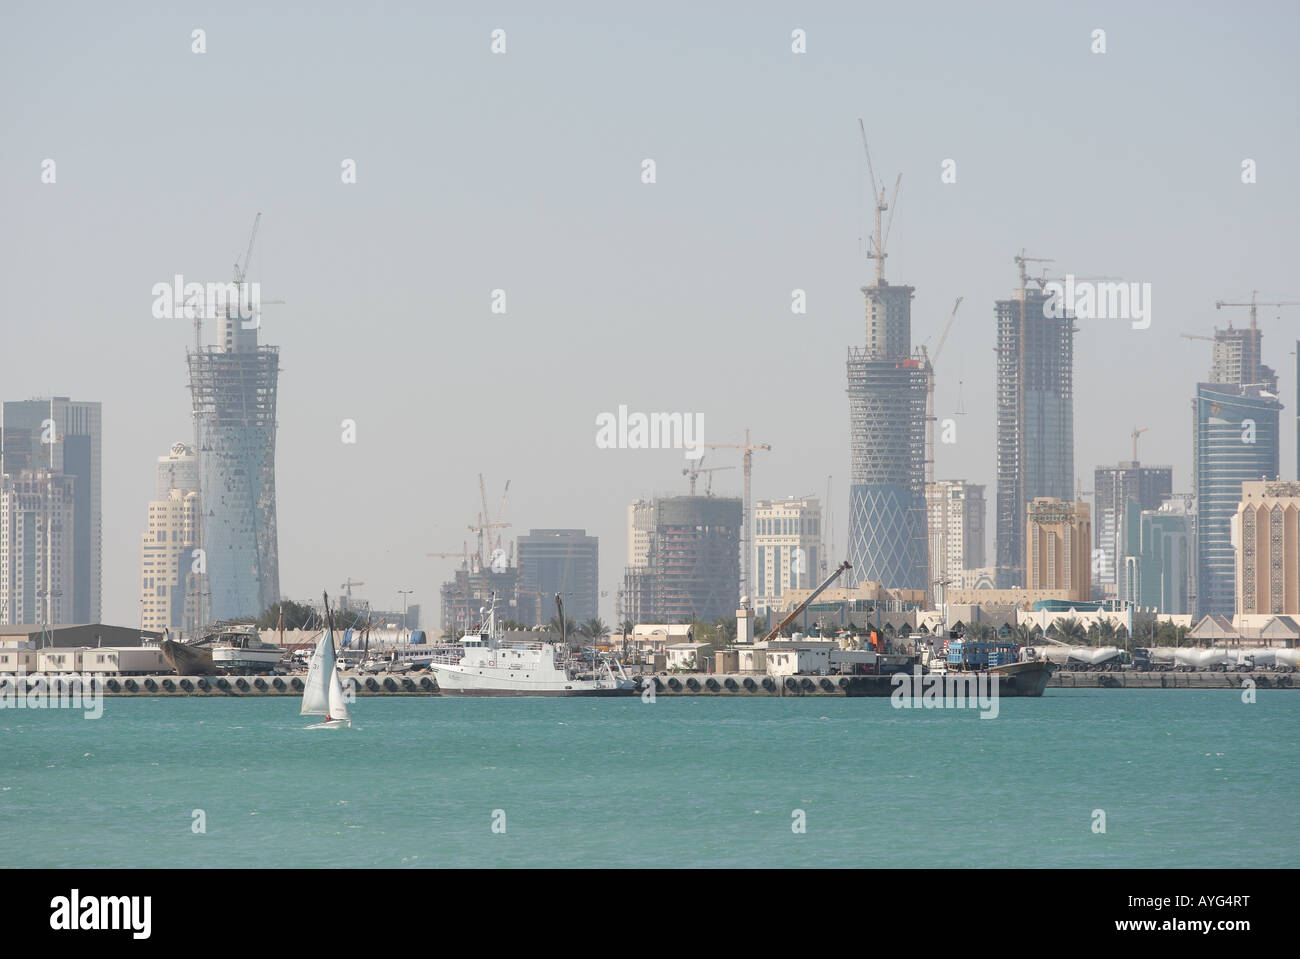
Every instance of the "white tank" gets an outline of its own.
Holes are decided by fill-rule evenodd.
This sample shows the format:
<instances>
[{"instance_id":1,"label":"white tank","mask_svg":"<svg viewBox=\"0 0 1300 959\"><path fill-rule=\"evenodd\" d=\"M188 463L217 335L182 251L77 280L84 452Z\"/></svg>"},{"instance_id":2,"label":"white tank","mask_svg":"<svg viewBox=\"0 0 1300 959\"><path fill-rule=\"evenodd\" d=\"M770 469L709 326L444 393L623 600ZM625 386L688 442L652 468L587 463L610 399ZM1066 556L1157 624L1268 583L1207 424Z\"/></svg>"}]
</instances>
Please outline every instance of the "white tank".
<instances>
[{"instance_id":1,"label":"white tank","mask_svg":"<svg viewBox=\"0 0 1300 959\"><path fill-rule=\"evenodd\" d=\"M1225 650L1219 649L1175 648L1175 664L1182 666L1189 666L1200 669L1227 663L1229 658L1228 654Z\"/></svg>"}]
</instances>

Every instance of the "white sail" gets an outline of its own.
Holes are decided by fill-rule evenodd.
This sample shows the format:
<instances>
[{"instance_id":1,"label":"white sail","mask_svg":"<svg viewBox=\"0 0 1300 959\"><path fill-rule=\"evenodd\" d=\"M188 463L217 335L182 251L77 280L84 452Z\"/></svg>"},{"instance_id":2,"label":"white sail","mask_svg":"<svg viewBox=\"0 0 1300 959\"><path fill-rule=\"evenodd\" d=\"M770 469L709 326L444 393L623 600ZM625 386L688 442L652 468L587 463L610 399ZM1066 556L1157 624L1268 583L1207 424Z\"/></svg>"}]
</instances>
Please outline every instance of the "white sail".
<instances>
[{"instance_id":1,"label":"white sail","mask_svg":"<svg viewBox=\"0 0 1300 959\"><path fill-rule=\"evenodd\" d=\"M335 656L332 631L327 627L310 661L304 688L301 715L330 715L330 676L335 675Z\"/></svg>"},{"instance_id":2,"label":"white sail","mask_svg":"<svg viewBox=\"0 0 1300 959\"><path fill-rule=\"evenodd\" d=\"M328 719L333 720L342 720L350 723L350 716L343 692L336 665L331 671L330 675L328 693Z\"/></svg>"}]
</instances>

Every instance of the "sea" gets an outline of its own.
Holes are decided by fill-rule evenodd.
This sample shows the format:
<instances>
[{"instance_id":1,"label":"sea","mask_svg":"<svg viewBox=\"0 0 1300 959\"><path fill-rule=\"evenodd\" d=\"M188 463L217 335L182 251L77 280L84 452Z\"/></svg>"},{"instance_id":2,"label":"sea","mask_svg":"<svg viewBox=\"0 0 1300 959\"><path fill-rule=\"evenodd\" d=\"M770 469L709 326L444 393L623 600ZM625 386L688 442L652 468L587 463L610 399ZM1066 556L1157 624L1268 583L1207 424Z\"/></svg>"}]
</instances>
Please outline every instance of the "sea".
<instances>
[{"instance_id":1,"label":"sea","mask_svg":"<svg viewBox=\"0 0 1300 959\"><path fill-rule=\"evenodd\" d=\"M1048 690L1041 699L1002 699L995 719L972 709L896 709L889 699L663 697L655 699L361 698L352 706L352 729L308 729L295 698L106 698L98 720L69 709L0 709L0 867L671 867L1138 867L1290 867L1300 852L1300 692L1260 689L1250 703L1236 690Z\"/></svg>"}]
</instances>

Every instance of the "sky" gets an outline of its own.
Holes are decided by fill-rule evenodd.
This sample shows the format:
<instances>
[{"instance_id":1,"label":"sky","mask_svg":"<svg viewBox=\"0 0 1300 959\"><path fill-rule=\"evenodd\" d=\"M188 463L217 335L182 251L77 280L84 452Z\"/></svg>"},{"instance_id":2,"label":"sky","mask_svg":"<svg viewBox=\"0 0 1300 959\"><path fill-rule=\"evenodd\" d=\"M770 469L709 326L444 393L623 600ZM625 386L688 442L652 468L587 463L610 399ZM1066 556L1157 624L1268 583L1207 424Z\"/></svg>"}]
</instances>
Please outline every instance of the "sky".
<instances>
[{"instance_id":1,"label":"sky","mask_svg":"<svg viewBox=\"0 0 1300 959\"><path fill-rule=\"evenodd\" d=\"M1015 253L1054 258L1053 271L1151 284L1152 325L1081 319L1075 343L1075 470L1085 490L1096 466L1128 459L1135 425L1143 463L1173 465L1175 491L1190 490L1192 394L1210 367L1209 343L1179 336L1248 321L1244 310L1215 311L1216 300L1300 300L1293 245L1300 197L1295 4L828 3L383 5L130 4L9 3L0 43L0 253L5 400L57 394L103 403L104 621L139 621L140 544L158 456L192 435L185 357L190 323L152 317L152 287L178 273L196 281L225 281L263 213L250 273L266 300L261 339L281 349L277 475L281 593L304 600L351 579L376 607L401 608L401 588L434 620L439 586L457 564L425 553L460 551L480 510L480 472L494 513L507 478L506 533L577 526L601 538L601 615L612 624L626 553L626 505L638 496L687 491L682 451L598 448L596 417L619 409L703 416L705 442L772 444L754 457L754 498L829 494L836 552L846 551L849 468L845 349L862 341L871 191L857 119L865 121L877 178L902 181L887 251L886 280L914 286L912 343L934 349L957 296L964 300L937 366L936 415L957 419L957 442L937 447L936 476L988 484L991 563L994 474L994 302L1016 286ZM1297 308L1260 308L1265 361L1280 372L1283 413L1282 476L1295 478ZM740 494L740 469L713 474L713 493ZM705 466L739 466L740 454L717 450ZM806 291L807 313L791 312L794 289ZM806 53L792 52L792 31L805 31ZM492 312L493 290L505 290L505 313ZM344 443L343 420L356 421L356 443ZM1242 183L1244 160L1255 161L1255 183ZM505 53L492 53L494 30L504 30Z\"/></svg>"}]
</instances>

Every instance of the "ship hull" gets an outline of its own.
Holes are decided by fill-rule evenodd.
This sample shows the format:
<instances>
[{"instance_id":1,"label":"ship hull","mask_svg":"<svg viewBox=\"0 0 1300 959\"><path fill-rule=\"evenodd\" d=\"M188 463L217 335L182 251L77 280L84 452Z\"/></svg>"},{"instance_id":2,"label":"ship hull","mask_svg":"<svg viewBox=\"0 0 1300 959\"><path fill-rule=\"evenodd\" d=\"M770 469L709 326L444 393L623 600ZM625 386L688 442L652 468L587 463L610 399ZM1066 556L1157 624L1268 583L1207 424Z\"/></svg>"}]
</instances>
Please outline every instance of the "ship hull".
<instances>
[{"instance_id":1,"label":"ship hull","mask_svg":"<svg viewBox=\"0 0 1300 959\"><path fill-rule=\"evenodd\" d=\"M218 671L213 662L212 649L180 643L172 640L162 640L161 647L164 657L179 676L198 676L215 675Z\"/></svg>"},{"instance_id":2,"label":"ship hull","mask_svg":"<svg viewBox=\"0 0 1300 959\"><path fill-rule=\"evenodd\" d=\"M1052 668L1049 663L1032 661L1005 665L987 670L964 672L959 675L977 678L986 678L995 673L998 677L998 697L1003 698L1037 698L1043 695ZM873 676L849 676L849 683L844 692L846 697L890 697L898 687L891 676ZM932 675L941 682L944 674L926 674L926 678ZM947 672L948 676L958 675Z\"/></svg>"},{"instance_id":3,"label":"ship hull","mask_svg":"<svg viewBox=\"0 0 1300 959\"><path fill-rule=\"evenodd\" d=\"M532 682L514 679L508 676L494 676L463 672L447 666L430 666L441 693L447 695L474 696L557 697L600 697L633 695L637 692L634 686L621 687L607 683L597 684L587 680L573 680L562 682Z\"/></svg>"}]
</instances>

